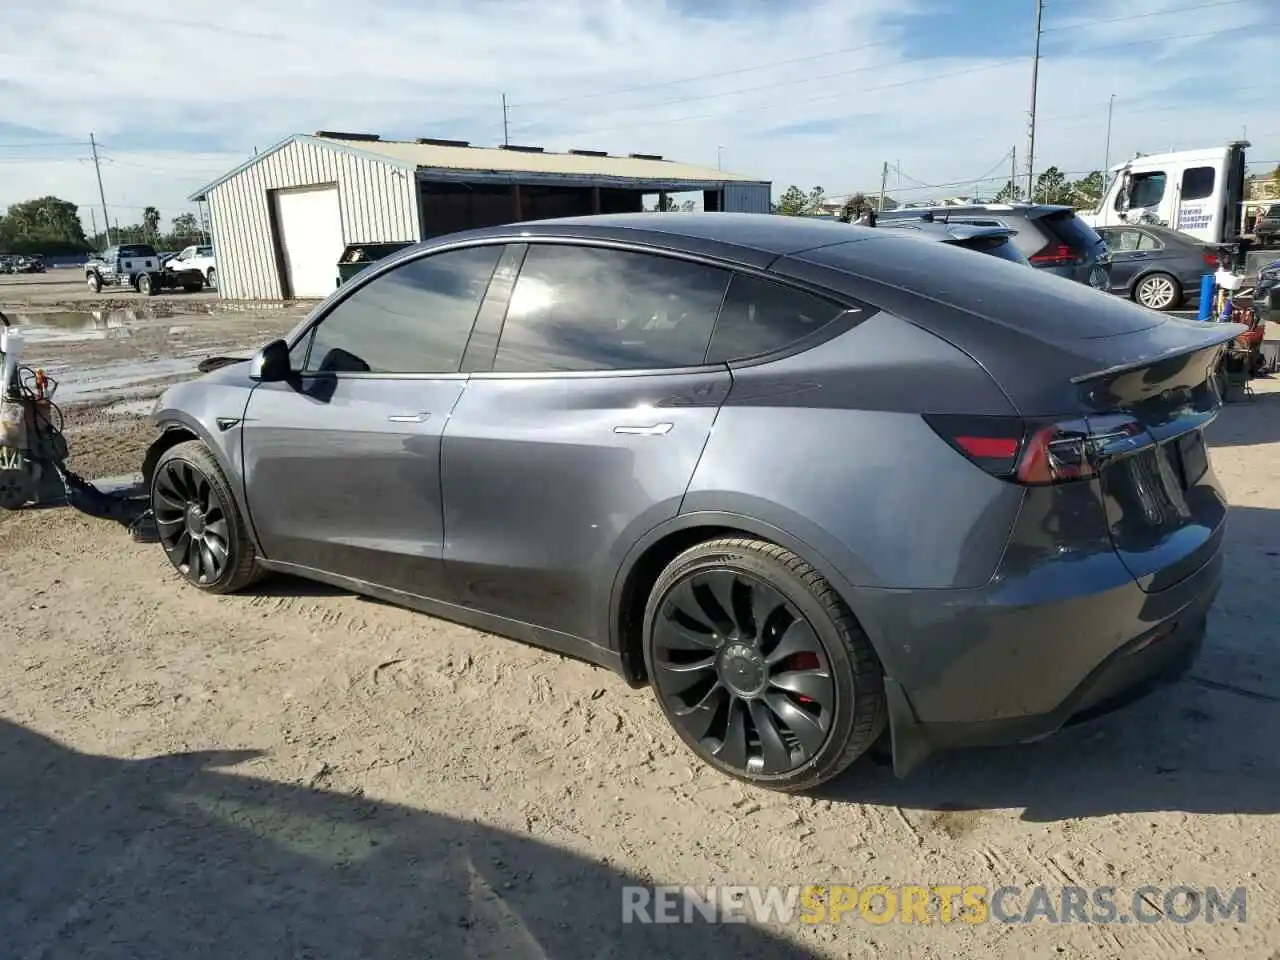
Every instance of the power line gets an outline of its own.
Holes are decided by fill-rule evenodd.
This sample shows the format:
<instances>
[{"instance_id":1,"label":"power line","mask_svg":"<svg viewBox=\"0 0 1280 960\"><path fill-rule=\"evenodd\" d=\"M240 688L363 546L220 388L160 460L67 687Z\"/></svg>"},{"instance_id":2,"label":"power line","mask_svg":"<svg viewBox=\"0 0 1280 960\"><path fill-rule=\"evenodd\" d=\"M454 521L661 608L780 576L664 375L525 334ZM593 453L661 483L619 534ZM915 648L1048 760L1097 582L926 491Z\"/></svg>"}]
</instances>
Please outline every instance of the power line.
<instances>
[{"instance_id":1,"label":"power line","mask_svg":"<svg viewBox=\"0 0 1280 960\"><path fill-rule=\"evenodd\" d=\"M762 104L754 103L716 112L619 124L614 126L570 131L559 135L564 137L590 135L644 127L717 118L748 110L760 111L836 99L844 99L853 95L931 82L951 77L988 71L1023 62L1025 57L1017 56L977 66L969 65L962 68L889 83L803 98ZM1077 48L1068 53L1042 54L1042 59L1074 57L1082 54L1122 49L1181 40L1207 38L1245 31L1257 32L1256 24L1209 31ZM652 109L663 106L784 86L797 82L804 82L884 68L879 66L874 68L864 68L795 81L771 84L763 87L733 90L705 96L623 108L629 110ZM548 125L530 123L516 126L516 130Z\"/></svg>"},{"instance_id":2,"label":"power line","mask_svg":"<svg viewBox=\"0 0 1280 960\"><path fill-rule=\"evenodd\" d=\"M1251 2L1253 0L1216 0L1216 2L1208 2L1177 8L1166 8L1142 13L1102 19L1091 19L1084 21L1055 26L1051 25L1044 28L1045 33L1126 22L1158 16L1165 16Z\"/></svg>"}]
</instances>

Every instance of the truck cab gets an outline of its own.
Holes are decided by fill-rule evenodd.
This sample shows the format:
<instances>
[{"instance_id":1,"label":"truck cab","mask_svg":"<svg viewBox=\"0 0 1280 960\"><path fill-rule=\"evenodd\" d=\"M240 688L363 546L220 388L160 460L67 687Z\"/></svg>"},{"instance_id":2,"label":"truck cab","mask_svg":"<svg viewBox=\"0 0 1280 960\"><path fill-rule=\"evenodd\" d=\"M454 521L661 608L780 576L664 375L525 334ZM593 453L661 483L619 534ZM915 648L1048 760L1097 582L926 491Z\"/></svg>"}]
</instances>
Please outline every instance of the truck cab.
<instances>
[{"instance_id":1,"label":"truck cab","mask_svg":"<svg viewBox=\"0 0 1280 960\"><path fill-rule=\"evenodd\" d=\"M1140 156L1111 168L1111 179L1098 209L1080 216L1093 228L1142 224L1160 225L1175 229L1210 244L1233 243L1239 236L1239 210L1245 194L1245 150L1251 145L1242 139L1220 147Z\"/></svg>"}]
</instances>

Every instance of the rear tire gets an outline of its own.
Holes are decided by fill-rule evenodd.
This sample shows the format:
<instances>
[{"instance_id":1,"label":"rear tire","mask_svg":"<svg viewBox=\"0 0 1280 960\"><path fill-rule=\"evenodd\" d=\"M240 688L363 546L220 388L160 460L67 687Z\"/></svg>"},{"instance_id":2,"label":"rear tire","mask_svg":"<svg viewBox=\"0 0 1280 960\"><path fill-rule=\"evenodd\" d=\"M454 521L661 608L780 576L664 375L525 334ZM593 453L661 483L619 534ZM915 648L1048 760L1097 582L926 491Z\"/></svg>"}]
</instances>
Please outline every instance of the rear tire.
<instances>
[{"instance_id":1,"label":"rear tire","mask_svg":"<svg viewBox=\"0 0 1280 960\"><path fill-rule=\"evenodd\" d=\"M193 440L177 444L160 455L152 474L150 485L150 502L160 542L173 566L188 583L203 591L216 594L234 593L261 578L262 574L247 527L226 478L214 457L202 442Z\"/></svg>"},{"instance_id":2,"label":"rear tire","mask_svg":"<svg viewBox=\"0 0 1280 960\"><path fill-rule=\"evenodd\" d=\"M136 284L138 292L146 296L154 296L153 282L149 274L144 273L137 276Z\"/></svg>"},{"instance_id":3,"label":"rear tire","mask_svg":"<svg viewBox=\"0 0 1280 960\"><path fill-rule=\"evenodd\" d=\"M826 580L799 556L775 544L750 538L723 538L696 545L678 556L660 576L652 589L644 616L643 653L658 704L681 738L704 762L733 777L766 788L789 792L812 788L838 775L871 747L887 726L882 668L872 646L850 610Z\"/></svg>"},{"instance_id":4,"label":"rear tire","mask_svg":"<svg viewBox=\"0 0 1280 960\"><path fill-rule=\"evenodd\" d=\"M208 270L205 276L206 285L211 288L216 288L216 269L211 267Z\"/></svg>"},{"instance_id":5,"label":"rear tire","mask_svg":"<svg viewBox=\"0 0 1280 960\"><path fill-rule=\"evenodd\" d=\"M1173 276L1163 273L1152 273L1142 278L1134 287L1133 297L1135 301L1153 310L1162 311L1173 310L1182 303L1183 293L1180 283Z\"/></svg>"}]
</instances>

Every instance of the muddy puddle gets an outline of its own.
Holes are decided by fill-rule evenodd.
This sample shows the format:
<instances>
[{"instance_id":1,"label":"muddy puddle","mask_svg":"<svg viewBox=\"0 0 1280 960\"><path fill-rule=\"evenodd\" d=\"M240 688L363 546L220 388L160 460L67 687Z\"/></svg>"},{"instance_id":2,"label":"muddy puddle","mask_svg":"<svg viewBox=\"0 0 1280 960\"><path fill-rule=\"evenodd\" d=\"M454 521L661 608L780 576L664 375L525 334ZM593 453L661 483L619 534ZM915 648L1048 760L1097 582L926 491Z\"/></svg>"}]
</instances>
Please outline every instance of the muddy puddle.
<instances>
[{"instance_id":1,"label":"muddy puddle","mask_svg":"<svg viewBox=\"0 0 1280 960\"><path fill-rule=\"evenodd\" d=\"M110 409L117 413L146 412L150 409L149 399L161 393L167 381L184 376L198 377L197 365L204 354L186 357L162 358L102 363L87 367L61 367L50 365L47 372L58 381L54 398L58 404L85 403L111 398L117 401Z\"/></svg>"},{"instance_id":2,"label":"muddy puddle","mask_svg":"<svg viewBox=\"0 0 1280 960\"><path fill-rule=\"evenodd\" d=\"M212 308L194 311L190 309L179 310L160 305L146 307L79 311L67 310L10 314L10 321L22 331L24 340L29 343L54 343L122 339L131 337L135 327L154 321L179 317L197 320L213 313Z\"/></svg>"}]
</instances>

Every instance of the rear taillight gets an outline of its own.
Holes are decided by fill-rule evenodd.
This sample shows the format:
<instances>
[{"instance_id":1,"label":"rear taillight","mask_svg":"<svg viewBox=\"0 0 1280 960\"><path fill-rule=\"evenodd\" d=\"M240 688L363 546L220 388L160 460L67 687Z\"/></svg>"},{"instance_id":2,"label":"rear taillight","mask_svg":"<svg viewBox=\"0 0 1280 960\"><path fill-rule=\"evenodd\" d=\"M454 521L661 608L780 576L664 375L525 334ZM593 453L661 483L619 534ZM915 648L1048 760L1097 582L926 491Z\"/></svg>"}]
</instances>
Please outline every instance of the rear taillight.
<instances>
[{"instance_id":1,"label":"rear taillight","mask_svg":"<svg viewBox=\"0 0 1280 960\"><path fill-rule=\"evenodd\" d=\"M1068 266L1084 262L1085 258L1084 253L1064 244L1051 244L1029 258L1031 264L1037 266Z\"/></svg>"},{"instance_id":2,"label":"rear taillight","mask_svg":"<svg viewBox=\"0 0 1280 960\"><path fill-rule=\"evenodd\" d=\"M996 477L1024 485L1043 486L1089 479L1097 475L1103 463L1114 457L1134 452L1154 441L1141 424L1123 415L1043 421L1001 417L926 414L924 420L949 444L976 465Z\"/></svg>"},{"instance_id":3,"label":"rear taillight","mask_svg":"<svg viewBox=\"0 0 1280 960\"><path fill-rule=\"evenodd\" d=\"M1206 265L1215 269L1220 265L1220 259L1218 253L1209 252L1203 253L1203 260Z\"/></svg>"}]
</instances>

